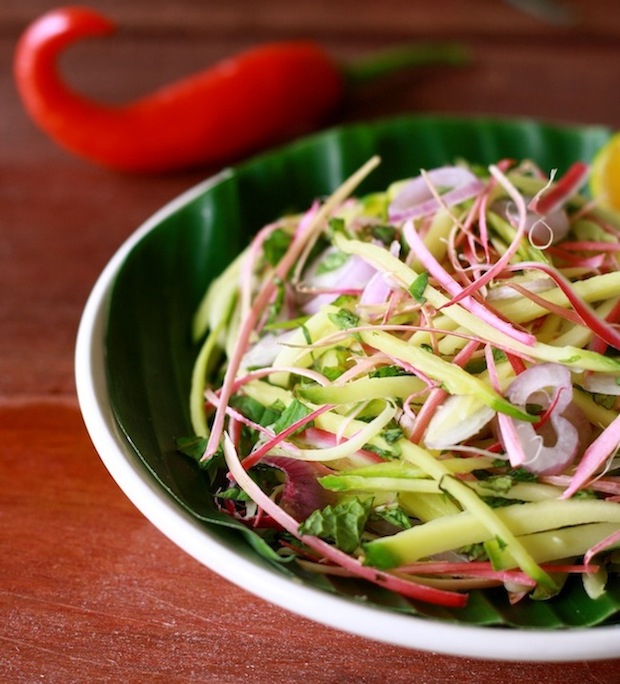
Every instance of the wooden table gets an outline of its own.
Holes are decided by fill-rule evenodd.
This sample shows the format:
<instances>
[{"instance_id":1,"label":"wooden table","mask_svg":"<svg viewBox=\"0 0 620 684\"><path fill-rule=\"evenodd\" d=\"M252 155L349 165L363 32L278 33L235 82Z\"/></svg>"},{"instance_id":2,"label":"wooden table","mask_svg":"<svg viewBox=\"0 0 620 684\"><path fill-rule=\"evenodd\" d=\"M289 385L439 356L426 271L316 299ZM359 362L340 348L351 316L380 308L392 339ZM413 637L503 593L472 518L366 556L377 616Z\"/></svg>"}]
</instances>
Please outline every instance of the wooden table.
<instances>
[{"instance_id":1,"label":"wooden table","mask_svg":"<svg viewBox=\"0 0 620 684\"><path fill-rule=\"evenodd\" d=\"M198 564L173 545L131 506L102 466L83 427L73 385L73 347L81 310L97 275L123 240L156 209L214 169L156 177L128 177L91 166L58 150L25 118L8 70L17 37L29 21L54 5L46 0L3 0L0 9L0 88L0 680L4 682L331 682L510 683L517 682L609 683L620 681L618 663L514 664L447 657L381 645L315 624L254 598ZM423 39L456 39L470 46L474 62L465 69L426 68L401 81L398 89L372 88L354 98L340 115L341 120L358 120L407 111L521 115L620 127L620 14L616 0L567 2L578 13L577 25L554 26L535 19L498 0L428 2L420 0L307 0L256 2L249 0L107 0L93 0L91 4L116 18L123 27L116 38L77 46L62 64L75 88L103 100L120 101L260 41L305 35L320 41L338 60L352 60L379 48Z\"/></svg>"}]
</instances>

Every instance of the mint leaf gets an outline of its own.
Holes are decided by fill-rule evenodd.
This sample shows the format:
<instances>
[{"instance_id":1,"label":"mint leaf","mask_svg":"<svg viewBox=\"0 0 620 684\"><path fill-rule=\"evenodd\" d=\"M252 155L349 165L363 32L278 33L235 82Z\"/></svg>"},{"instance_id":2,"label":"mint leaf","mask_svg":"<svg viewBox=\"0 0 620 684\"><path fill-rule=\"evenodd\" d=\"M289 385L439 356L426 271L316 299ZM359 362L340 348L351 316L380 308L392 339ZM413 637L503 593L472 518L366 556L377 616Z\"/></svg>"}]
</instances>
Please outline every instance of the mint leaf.
<instances>
[{"instance_id":1,"label":"mint leaf","mask_svg":"<svg viewBox=\"0 0 620 684\"><path fill-rule=\"evenodd\" d=\"M345 368L338 366L331 366L329 367L324 367L321 371L325 378L330 381L334 381L344 373Z\"/></svg>"},{"instance_id":2,"label":"mint leaf","mask_svg":"<svg viewBox=\"0 0 620 684\"><path fill-rule=\"evenodd\" d=\"M332 313L328 314L328 317L339 329L344 330L355 327L359 324L359 317L348 309L342 308L336 313Z\"/></svg>"},{"instance_id":3,"label":"mint leaf","mask_svg":"<svg viewBox=\"0 0 620 684\"><path fill-rule=\"evenodd\" d=\"M500 363L506 360L506 355L504 351L500 349L494 348L492 350L492 356L493 360L499 363Z\"/></svg>"},{"instance_id":4,"label":"mint leaf","mask_svg":"<svg viewBox=\"0 0 620 684\"><path fill-rule=\"evenodd\" d=\"M179 437L176 441L177 449L182 453L199 462L205 452L208 441L207 437L199 437L194 435L189 437Z\"/></svg>"},{"instance_id":5,"label":"mint leaf","mask_svg":"<svg viewBox=\"0 0 620 684\"><path fill-rule=\"evenodd\" d=\"M614 406L616 401L616 397L614 396L602 394L591 394L592 398L595 403L605 408L612 409Z\"/></svg>"},{"instance_id":6,"label":"mint leaf","mask_svg":"<svg viewBox=\"0 0 620 684\"><path fill-rule=\"evenodd\" d=\"M385 521L401 529L407 529L411 527L411 522L408 516L399 505L376 509L373 513L371 518Z\"/></svg>"},{"instance_id":7,"label":"mint leaf","mask_svg":"<svg viewBox=\"0 0 620 684\"><path fill-rule=\"evenodd\" d=\"M428 272L422 272L414 279L409 288L409 292L416 301L422 304L426 301L426 297L424 296L424 292L428 284L429 276Z\"/></svg>"},{"instance_id":8,"label":"mint leaf","mask_svg":"<svg viewBox=\"0 0 620 684\"><path fill-rule=\"evenodd\" d=\"M242 395L234 395L230 401L231 406L236 409L250 420L264 427L271 425L280 418L280 417L286 406L281 401L275 402L270 406L265 406L255 399L251 397Z\"/></svg>"},{"instance_id":9,"label":"mint leaf","mask_svg":"<svg viewBox=\"0 0 620 684\"><path fill-rule=\"evenodd\" d=\"M251 498L245 491L238 487L232 487L225 490L216 493L215 496L220 499L226 499L245 502L251 501Z\"/></svg>"},{"instance_id":10,"label":"mint leaf","mask_svg":"<svg viewBox=\"0 0 620 684\"><path fill-rule=\"evenodd\" d=\"M268 309L267 326L277 320L285 300L285 287L283 281L278 278L274 278L273 280L276 287L276 294L274 298L270 303Z\"/></svg>"},{"instance_id":11,"label":"mint leaf","mask_svg":"<svg viewBox=\"0 0 620 684\"><path fill-rule=\"evenodd\" d=\"M382 435L385 440L388 444L393 444L399 440L405 435L402 430L398 425L393 427L389 427L382 431Z\"/></svg>"},{"instance_id":12,"label":"mint leaf","mask_svg":"<svg viewBox=\"0 0 620 684\"><path fill-rule=\"evenodd\" d=\"M338 232L344 233L346 228L345 222L343 218L339 217L331 217L328 222L328 229L330 236Z\"/></svg>"},{"instance_id":13,"label":"mint leaf","mask_svg":"<svg viewBox=\"0 0 620 684\"><path fill-rule=\"evenodd\" d=\"M514 481L521 482L536 482L538 479L538 475L523 468L516 468L510 471L510 476Z\"/></svg>"},{"instance_id":14,"label":"mint leaf","mask_svg":"<svg viewBox=\"0 0 620 684\"><path fill-rule=\"evenodd\" d=\"M176 447L178 451L196 462L200 470L206 471L212 485L221 467L223 467L224 461L224 456L221 448L207 460L201 460L206 450L208 438L195 436L182 437L176 438Z\"/></svg>"},{"instance_id":15,"label":"mint leaf","mask_svg":"<svg viewBox=\"0 0 620 684\"><path fill-rule=\"evenodd\" d=\"M293 424L309 415L312 411L308 407L297 399L293 399L283 411L276 422L273 427L275 433L278 434ZM304 424L303 429L309 425Z\"/></svg>"},{"instance_id":16,"label":"mint leaf","mask_svg":"<svg viewBox=\"0 0 620 684\"><path fill-rule=\"evenodd\" d=\"M306 534L333 541L340 550L349 553L353 552L360 544L361 536L369 516L373 500L369 499L362 501L356 498L328 507L321 510L316 510L299 526L299 533Z\"/></svg>"},{"instance_id":17,"label":"mint leaf","mask_svg":"<svg viewBox=\"0 0 620 684\"><path fill-rule=\"evenodd\" d=\"M333 271L339 268L346 262L349 257L349 255L339 250L335 250L327 253L321 261L316 271L317 275Z\"/></svg>"},{"instance_id":18,"label":"mint leaf","mask_svg":"<svg viewBox=\"0 0 620 684\"><path fill-rule=\"evenodd\" d=\"M363 445L363 449L367 451L371 451L382 458L387 460L391 459L396 458L400 455L401 451L399 445L395 444L389 449L384 449L372 443L368 443Z\"/></svg>"},{"instance_id":19,"label":"mint leaf","mask_svg":"<svg viewBox=\"0 0 620 684\"><path fill-rule=\"evenodd\" d=\"M410 375L412 374L400 366L396 365L386 365L371 371L369 374L369 378L395 377L396 376Z\"/></svg>"},{"instance_id":20,"label":"mint leaf","mask_svg":"<svg viewBox=\"0 0 620 684\"><path fill-rule=\"evenodd\" d=\"M394 226L386 225L375 225L371 227L371 233L373 237L381 241L384 245L388 246L394 241L396 234L396 230Z\"/></svg>"},{"instance_id":21,"label":"mint leaf","mask_svg":"<svg viewBox=\"0 0 620 684\"><path fill-rule=\"evenodd\" d=\"M265 259L270 265L275 266L279 263L288 249L293 237L282 228L278 228L271 233L265 240L263 244L263 251Z\"/></svg>"}]
</instances>

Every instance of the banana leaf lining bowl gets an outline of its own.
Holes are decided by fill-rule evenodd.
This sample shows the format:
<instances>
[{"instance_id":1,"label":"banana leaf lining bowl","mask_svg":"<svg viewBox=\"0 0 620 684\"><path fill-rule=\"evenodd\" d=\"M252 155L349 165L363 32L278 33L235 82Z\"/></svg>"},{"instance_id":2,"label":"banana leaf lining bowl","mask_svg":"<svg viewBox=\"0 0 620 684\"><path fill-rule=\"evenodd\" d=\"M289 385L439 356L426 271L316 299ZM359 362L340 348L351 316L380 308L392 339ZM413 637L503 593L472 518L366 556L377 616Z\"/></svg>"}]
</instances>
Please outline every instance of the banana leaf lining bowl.
<instances>
[{"instance_id":1,"label":"banana leaf lining bowl","mask_svg":"<svg viewBox=\"0 0 620 684\"><path fill-rule=\"evenodd\" d=\"M324 577L311 577L264 559L245 535L214 510L205 473L176 450L176 438L191 435L188 401L191 370L197 350L190 340L191 318L209 282L243 248L254 231L288 211L306 209L315 198L326 195L376 153L383 161L357 192L384 189L391 181L460 159L487 165L505 157L534 159L544 170L564 170L577 159L588 161L611 134L606 128L560 126L533 121L420 117L406 117L330 130L224 171L186 192L154 215L121 246L96 283L82 316L76 347L76 378L79 402L88 432L105 466L131 501L159 530L196 559L240 587L293 612L345 631L400 646L472 657L509 660L560 661L611 658L620 655L620 582L612 582L606 595L594 601L587 598L577 580L552 601L526 601L511 607L501 593L473 592L465 609L452 610L406 601L383 590L356 582L331 581Z\"/></svg>"}]
</instances>

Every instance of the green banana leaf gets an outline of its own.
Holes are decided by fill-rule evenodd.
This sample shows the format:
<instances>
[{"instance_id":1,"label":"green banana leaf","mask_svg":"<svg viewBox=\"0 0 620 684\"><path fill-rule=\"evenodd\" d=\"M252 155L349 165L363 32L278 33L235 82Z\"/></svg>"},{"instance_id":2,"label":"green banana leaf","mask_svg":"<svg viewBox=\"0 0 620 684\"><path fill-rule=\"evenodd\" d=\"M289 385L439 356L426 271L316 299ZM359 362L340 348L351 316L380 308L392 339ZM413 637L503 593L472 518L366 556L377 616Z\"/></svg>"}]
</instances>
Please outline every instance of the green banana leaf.
<instances>
[{"instance_id":1,"label":"green banana leaf","mask_svg":"<svg viewBox=\"0 0 620 684\"><path fill-rule=\"evenodd\" d=\"M116 421L123 434L151 474L175 500L240 553L256 554L258 563L269 562L268 553L258 538L212 508L208 477L193 461L180 455L175 447L177 438L191 435L188 407L190 375L197 349L190 340L191 318L209 282L245 246L251 233L289 210L305 210L314 198L326 195L376 153L383 159L381 165L364 183L358 193L383 189L392 181L462 158L474 163L491 164L503 158L534 159L546 172L556 168L560 174L575 160L589 161L611 133L606 128L557 126L533 121L420 117L407 117L334 129L264 155L223 173L206 183L203 190L183 200L137 243L119 271L110 299L106 334L107 380ZM502 591L474 591L466 608L453 610L412 602L361 582L307 575L288 564L278 564L281 573L297 573L306 583L397 611L465 624L558 629L620 622L620 582L616 578L603 598L592 600L585 595L579 580L569 581L561 595L548 601L525 600L511 607Z\"/></svg>"}]
</instances>

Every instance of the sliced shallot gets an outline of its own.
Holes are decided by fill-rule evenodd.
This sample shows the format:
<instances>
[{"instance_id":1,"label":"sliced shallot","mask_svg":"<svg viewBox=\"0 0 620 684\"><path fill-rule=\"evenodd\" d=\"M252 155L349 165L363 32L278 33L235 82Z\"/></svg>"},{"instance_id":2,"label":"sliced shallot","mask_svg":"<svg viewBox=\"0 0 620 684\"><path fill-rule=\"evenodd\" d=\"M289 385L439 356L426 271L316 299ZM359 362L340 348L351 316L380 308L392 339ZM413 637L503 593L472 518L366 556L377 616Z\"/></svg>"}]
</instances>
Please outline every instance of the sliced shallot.
<instances>
[{"instance_id":1,"label":"sliced shallot","mask_svg":"<svg viewBox=\"0 0 620 684\"><path fill-rule=\"evenodd\" d=\"M442 202L447 206L452 206L475 196L484 188L484 184L472 172L465 168L457 166L444 166L420 175L406 183L389 205L388 214L390 221L397 222L417 218L432 214L440 208L440 202L435 195L440 194ZM442 195L440 189L446 189Z\"/></svg>"},{"instance_id":2,"label":"sliced shallot","mask_svg":"<svg viewBox=\"0 0 620 684\"><path fill-rule=\"evenodd\" d=\"M571 406L573 389L570 373L567 368L557 364L546 363L527 369L512 382L506 391L506 398L516 405L525 408L527 404L538 404L545 410L551 407L547 420L538 426L510 418L504 418L499 423L501 436L513 465L521 465L529 471L540 474L551 475L563 472L573 461L577 455L580 444L580 435L574 422L566 416L575 417L578 411L575 406ZM521 453L515 454L515 437L518 441L517 449L521 448Z\"/></svg>"}]
</instances>

